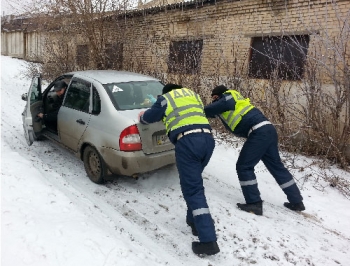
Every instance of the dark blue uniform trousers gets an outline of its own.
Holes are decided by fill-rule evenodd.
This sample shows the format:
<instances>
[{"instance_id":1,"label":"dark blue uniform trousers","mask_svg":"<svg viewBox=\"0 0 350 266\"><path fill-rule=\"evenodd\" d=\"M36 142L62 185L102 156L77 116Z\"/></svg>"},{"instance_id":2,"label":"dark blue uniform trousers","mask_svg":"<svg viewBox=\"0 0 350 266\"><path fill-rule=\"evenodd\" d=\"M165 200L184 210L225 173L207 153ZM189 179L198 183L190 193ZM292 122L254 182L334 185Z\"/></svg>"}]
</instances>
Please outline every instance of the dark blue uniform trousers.
<instances>
[{"instance_id":1,"label":"dark blue uniform trousers","mask_svg":"<svg viewBox=\"0 0 350 266\"><path fill-rule=\"evenodd\" d=\"M199 242L211 242L217 240L213 221L209 211L204 191L202 173L205 167L208 163L212 155L215 146L215 142L211 134L205 133L195 133L184 136L178 140L175 147L176 162L180 178L181 189L188 208L186 220L194 224L198 232Z\"/></svg>"},{"instance_id":2,"label":"dark blue uniform trousers","mask_svg":"<svg viewBox=\"0 0 350 266\"><path fill-rule=\"evenodd\" d=\"M290 203L300 203L303 199L300 192L290 172L286 169L281 161L278 149L278 138L276 130L273 125L265 125L251 132L243 146L236 164L236 169L246 203L252 203L261 201L259 189L254 171L254 168L261 159L268 170L280 186L286 195Z\"/></svg>"}]
</instances>

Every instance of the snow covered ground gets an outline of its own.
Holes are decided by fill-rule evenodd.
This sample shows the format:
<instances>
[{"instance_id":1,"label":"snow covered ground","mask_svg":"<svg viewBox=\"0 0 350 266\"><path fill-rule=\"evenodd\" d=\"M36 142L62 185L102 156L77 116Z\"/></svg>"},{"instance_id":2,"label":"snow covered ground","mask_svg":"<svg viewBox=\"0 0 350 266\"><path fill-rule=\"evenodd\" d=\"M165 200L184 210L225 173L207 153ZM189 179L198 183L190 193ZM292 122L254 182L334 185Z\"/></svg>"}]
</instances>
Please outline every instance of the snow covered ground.
<instances>
[{"instance_id":1,"label":"snow covered ground","mask_svg":"<svg viewBox=\"0 0 350 266\"><path fill-rule=\"evenodd\" d=\"M24 68L24 61L1 55L1 266L33 265L38 266L120 266L142 265L147 266L167 265L175 266L290 265L350 265L350 201L333 188L321 182L316 186L317 174L321 172L317 167L311 166L302 171L292 171L303 193L306 211L300 214L282 207L287 198L261 163L256 168L259 186L264 202L264 215L260 217L236 209L236 202L244 202L234 167L240 149L218 141L212 158L204 173L207 200L214 220L221 252L214 256L200 258L191 252L191 242L196 241L185 221L185 203L182 197L176 166L169 167L141 176L137 181L130 178L120 178L102 185L97 185L88 180L81 161L65 150L46 140L35 143L29 148L24 139L21 116L25 104L20 95L28 91L30 81L21 74ZM333 168L332 173L350 179L349 173ZM311 158L297 157L297 164L307 164L311 162Z\"/></svg>"}]
</instances>

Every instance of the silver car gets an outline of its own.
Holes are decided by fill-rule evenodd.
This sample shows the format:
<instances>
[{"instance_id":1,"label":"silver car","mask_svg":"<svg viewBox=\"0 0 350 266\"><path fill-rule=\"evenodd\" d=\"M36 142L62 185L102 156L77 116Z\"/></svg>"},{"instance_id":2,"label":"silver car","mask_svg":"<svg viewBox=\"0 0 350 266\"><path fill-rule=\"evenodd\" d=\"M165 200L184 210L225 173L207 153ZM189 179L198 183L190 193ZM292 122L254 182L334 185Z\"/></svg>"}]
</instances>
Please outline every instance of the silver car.
<instances>
[{"instance_id":1,"label":"silver car","mask_svg":"<svg viewBox=\"0 0 350 266\"><path fill-rule=\"evenodd\" d=\"M27 102L22 116L25 135L28 145L42 138L46 138L58 143L71 151L84 162L86 172L91 181L97 183L102 183L110 177L115 175L134 176L160 168L167 165L175 163L175 156L174 147L170 142L166 134L165 128L162 122L155 123L150 125L143 125L138 122L138 115L141 110L150 107L162 90L163 84L155 78L135 73L109 70L89 70L66 73L55 80L42 92L42 80L40 76L34 77L29 92L22 95L22 99ZM56 82L61 80L65 81L68 85L64 96L62 105L59 109L57 117L57 124L51 124L37 117L38 112L47 113L52 110L57 96L53 90Z\"/></svg>"}]
</instances>

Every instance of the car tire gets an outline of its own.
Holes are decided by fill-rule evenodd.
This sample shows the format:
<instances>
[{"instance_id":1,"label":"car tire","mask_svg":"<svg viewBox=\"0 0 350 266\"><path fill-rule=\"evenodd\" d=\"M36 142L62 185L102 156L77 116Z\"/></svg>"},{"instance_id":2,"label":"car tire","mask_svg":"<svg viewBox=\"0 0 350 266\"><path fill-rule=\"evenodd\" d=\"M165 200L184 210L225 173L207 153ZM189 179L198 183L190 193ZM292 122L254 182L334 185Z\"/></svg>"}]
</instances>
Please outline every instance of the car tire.
<instances>
[{"instance_id":1,"label":"car tire","mask_svg":"<svg viewBox=\"0 0 350 266\"><path fill-rule=\"evenodd\" d=\"M105 182L104 177L107 170L106 166L102 158L95 148L91 147L92 146L88 146L84 149L83 158L83 159L85 170L88 176L91 181L97 184L101 184Z\"/></svg>"}]
</instances>

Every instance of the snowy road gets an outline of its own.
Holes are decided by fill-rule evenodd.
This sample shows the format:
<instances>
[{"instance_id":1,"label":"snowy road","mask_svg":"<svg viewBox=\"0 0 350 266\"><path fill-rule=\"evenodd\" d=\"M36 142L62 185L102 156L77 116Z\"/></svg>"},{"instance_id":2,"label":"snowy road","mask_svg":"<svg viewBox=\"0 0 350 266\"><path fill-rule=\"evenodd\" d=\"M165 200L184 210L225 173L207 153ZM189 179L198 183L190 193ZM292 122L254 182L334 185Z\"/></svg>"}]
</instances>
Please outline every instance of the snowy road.
<instances>
[{"instance_id":1,"label":"snowy road","mask_svg":"<svg viewBox=\"0 0 350 266\"><path fill-rule=\"evenodd\" d=\"M264 201L264 216L260 217L239 211L234 205L238 202L242 202L243 198L234 168L239 151L219 143L204 174L207 199L214 219L221 253L201 259L191 252L191 242L196 241L185 221L185 203L182 197L176 167L172 166L141 176L138 180L122 177L102 185L96 185L88 179L81 161L65 150L46 140L35 143L29 148L24 140L21 116L25 103L21 98L21 94L27 91L31 81L22 76L23 61L1 56L1 131L2 151L1 180L2 248L1 261L4 266L34 265L38 266L57 265L111 266L116 265L171 265L202 266L260 265L348 265L350 258L348 251L350 244L350 201L330 187L322 191L316 190L309 181L303 184L302 191L307 209L304 214L298 214L283 208L285 196L263 165L259 164L256 169L259 185ZM296 179L301 181L305 173L294 172ZM350 174L334 169L341 175Z\"/></svg>"}]
</instances>

